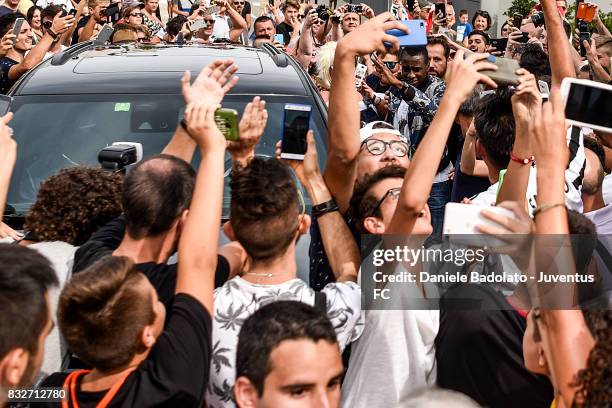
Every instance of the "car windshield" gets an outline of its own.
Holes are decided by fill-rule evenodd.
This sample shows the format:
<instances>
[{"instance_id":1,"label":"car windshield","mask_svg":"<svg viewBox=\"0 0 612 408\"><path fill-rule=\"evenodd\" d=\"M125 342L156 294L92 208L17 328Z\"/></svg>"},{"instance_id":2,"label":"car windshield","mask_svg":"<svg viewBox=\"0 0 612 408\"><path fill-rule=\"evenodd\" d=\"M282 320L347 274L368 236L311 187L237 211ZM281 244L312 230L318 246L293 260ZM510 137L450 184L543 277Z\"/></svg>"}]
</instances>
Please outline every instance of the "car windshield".
<instances>
[{"instance_id":1,"label":"car windshield","mask_svg":"<svg viewBox=\"0 0 612 408\"><path fill-rule=\"evenodd\" d=\"M115 142L136 142L142 144L144 157L160 153L169 141L183 115L184 103L182 95L101 95L26 96L16 97L11 106L15 116L10 125L14 130L14 137L19 145L17 161L12 177L8 199L7 213L25 214L34 202L40 183L63 168L84 164L98 166L97 156L101 149ZM275 95L264 97L269 116L264 136L256 148L256 155L274 157L276 142L281 139L284 103L308 104L313 106L311 126L314 131L317 143L320 164L325 163L327 127L312 97ZM245 106L253 97L245 95L227 95L222 107L238 110L240 118ZM226 187L224 197L224 218L229 217L229 176L231 168L231 158L226 152ZM196 153L193 163L196 167L200 156Z\"/></svg>"}]
</instances>

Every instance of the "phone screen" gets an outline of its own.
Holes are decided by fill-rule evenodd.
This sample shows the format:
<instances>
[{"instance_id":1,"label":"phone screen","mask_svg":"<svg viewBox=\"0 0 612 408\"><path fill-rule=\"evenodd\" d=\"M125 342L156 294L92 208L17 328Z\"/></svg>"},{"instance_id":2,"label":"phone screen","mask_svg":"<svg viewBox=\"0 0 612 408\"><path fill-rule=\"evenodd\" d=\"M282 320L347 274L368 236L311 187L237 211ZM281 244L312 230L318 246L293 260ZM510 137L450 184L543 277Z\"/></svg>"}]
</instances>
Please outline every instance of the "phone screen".
<instances>
[{"instance_id":1,"label":"phone screen","mask_svg":"<svg viewBox=\"0 0 612 408\"><path fill-rule=\"evenodd\" d=\"M15 36L15 38L13 40L13 46L15 45L17 38L19 35L21 31L22 26L25 20L22 18L17 18L15 21L13 29L13 33Z\"/></svg>"},{"instance_id":2,"label":"phone screen","mask_svg":"<svg viewBox=\"0 0 612 408\"><path fill-rule=\"evenodd\" d=\"M281 158L296 159L302 159L306 152L307 145L306 140L306 136L309 129L311 113L311 106L307 105L301 105L287 104L284 111L282 144L281 151Z\"/></svg>"},{"instance_id":3,"label":"phone screen","mask_svg":"<svg viewBox=\"0 0 612 408\"><path fill-rule=\"evenodd\" d=\"M567 119L583 123L588 126L590 124L596 126L608 128L612 128L612 90L589 86L582 84L572 83L569 89L565 111Z\"/></svg>"}]
</instances>

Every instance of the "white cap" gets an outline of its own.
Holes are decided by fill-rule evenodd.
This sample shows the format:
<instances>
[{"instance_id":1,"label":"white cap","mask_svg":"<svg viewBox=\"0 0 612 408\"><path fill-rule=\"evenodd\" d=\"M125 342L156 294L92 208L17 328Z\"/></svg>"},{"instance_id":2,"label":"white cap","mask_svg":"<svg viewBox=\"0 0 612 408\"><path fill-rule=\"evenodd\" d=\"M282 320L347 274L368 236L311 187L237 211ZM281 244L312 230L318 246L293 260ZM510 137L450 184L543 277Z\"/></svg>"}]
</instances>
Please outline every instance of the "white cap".
<instances>
[{"instance_id":1,"label":"white cap","mask_svg":"<svg viewBox=\"0 0 612 408\"><path fill-rule=\"evenodd\" d=\"M392 127L392 125L386 122L382 121L375 121L367 124L360 129L360 142L364 141L370 137L376 134L390 134L395 135L402 141L406 142L406 138L396 129ZM388 125L384 127L374 129L373 127L380 124Z\"/></svg>"}]
</instances>

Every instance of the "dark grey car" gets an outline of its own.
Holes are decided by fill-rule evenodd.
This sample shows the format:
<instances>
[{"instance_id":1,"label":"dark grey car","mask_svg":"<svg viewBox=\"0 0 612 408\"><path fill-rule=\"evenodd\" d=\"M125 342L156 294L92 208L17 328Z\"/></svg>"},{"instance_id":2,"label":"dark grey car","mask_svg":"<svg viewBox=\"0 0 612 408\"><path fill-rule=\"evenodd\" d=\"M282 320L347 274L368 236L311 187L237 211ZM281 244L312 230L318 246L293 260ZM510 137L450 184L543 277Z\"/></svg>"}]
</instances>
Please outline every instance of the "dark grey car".
<instances>
[{"instance_id":1,"label":"dark grey car","mask_svg":"<svg viewBox=\"0 0 612 408\"><path fill-rule=\"evenodd\" d=\"M97 165L98 151L114 142L137 142L142 144L145 157L159 153L167 143L183 115L184 103L180 90L180 78L185 70L191 70L192 78L212 60L232 58L238 66L239 82L224 99L222 106L243 111L245 104L258 94L267 102L269 117L265 133L255 153L273 157L276 143L281 138L284 103L295 103L313 105L312 126L316 137L320 162L324 163L326 158L327 112L325 105L309 78L295 61L271 47L263 49L226 45L204 46L98 46L88 43L77 45L43 62L20 79L8 94L14 98L10 109L16 114L11 124L18 146L18 158L11 182L5 221L18 229L22 225L24 215L35 200L39 183L61 169L79 164ZM304 277L308 266L305 258L308 239L301 239L300 244L300 275ZM229 193L226 188L223 217L228 217ZM226 177L231 167L228 154L226 164Z\"/></svg>"}]
</instances>

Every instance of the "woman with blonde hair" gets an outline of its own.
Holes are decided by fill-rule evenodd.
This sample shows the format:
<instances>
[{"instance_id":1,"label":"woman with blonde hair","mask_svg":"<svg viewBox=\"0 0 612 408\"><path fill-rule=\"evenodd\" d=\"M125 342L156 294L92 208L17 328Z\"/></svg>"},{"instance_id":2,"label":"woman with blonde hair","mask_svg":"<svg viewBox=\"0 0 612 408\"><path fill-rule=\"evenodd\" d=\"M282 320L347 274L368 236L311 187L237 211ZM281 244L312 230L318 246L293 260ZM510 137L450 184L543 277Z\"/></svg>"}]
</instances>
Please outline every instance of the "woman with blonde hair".
<instances>
[{"instance_id":1,"label":"woman with blonde hair","mask_svg":"<svg viewBox=\"0 0 612 408\"><path fill-rule=\"evenodd\" d=\"M333 67L334 58L337 42L329 42L318 49L318 59L317 64L318 70L315 81L323 98L327 105L329 102L329 91L331 87L331 75Z\"/></svg>"}]
</instances>

